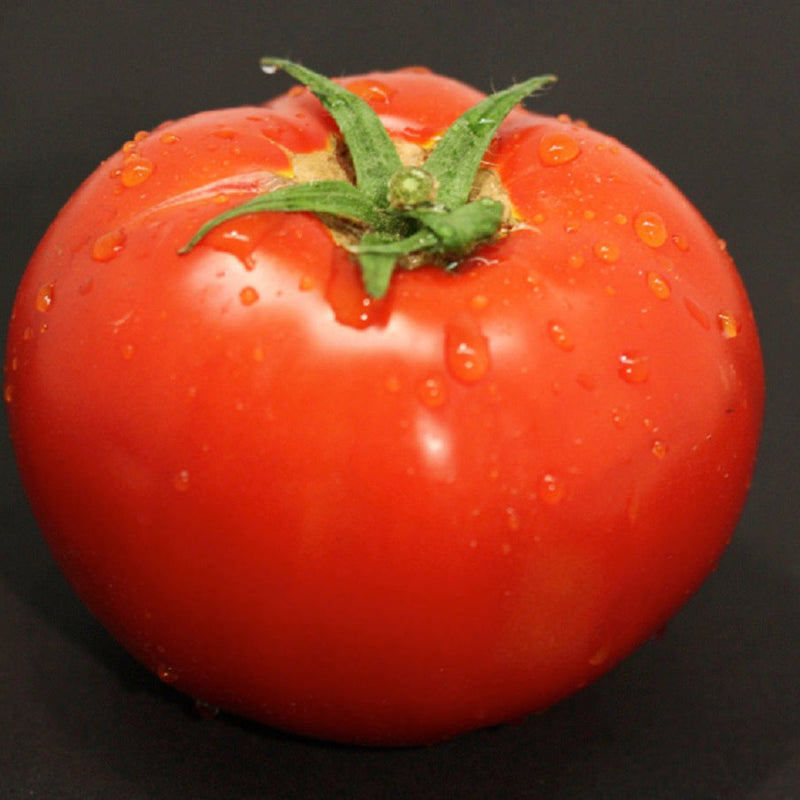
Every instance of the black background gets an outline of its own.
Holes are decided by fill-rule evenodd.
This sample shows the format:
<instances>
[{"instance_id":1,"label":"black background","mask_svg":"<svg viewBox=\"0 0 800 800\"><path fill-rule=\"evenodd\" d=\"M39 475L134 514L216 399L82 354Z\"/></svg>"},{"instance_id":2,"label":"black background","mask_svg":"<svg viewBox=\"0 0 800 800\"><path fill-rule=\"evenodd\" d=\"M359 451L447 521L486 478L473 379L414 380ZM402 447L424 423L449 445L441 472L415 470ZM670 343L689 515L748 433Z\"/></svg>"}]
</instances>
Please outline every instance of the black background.
<instances>
[{"instance_id":1,"label":"black background","mask_svg":"<svg viewBox=\"0 0 800 800\"><path fill-rule=\"evenodd\" d=\"M146 798L649 798L774 800L800 797L800 544L797 524L800 308L800 107L800 5L792 2L592 2L364 0L283 0L279 2L6 2L0 14L0 189L3 198L0 290L3 331L18 280L37 241L76 185L137 130L207 108L259 102L289 86L286 76L265 77L256 66L261 54L289 56L331 75L421 63L487 90L542 72L556 72L561 81L535 108L580 117L634 147L670 176L725 238L749 289L759 322L768 374L768 407L760 457L748 507L720 568L671 624L665 637L649 644L602 680L543 715L427 748L371 751L298 740L227 716L201 722L183 699L158 683L116 646L72 596L41 542L16 476L4 418L0 441L0 798L140 800Z\"/></svg>"}]
</instances>

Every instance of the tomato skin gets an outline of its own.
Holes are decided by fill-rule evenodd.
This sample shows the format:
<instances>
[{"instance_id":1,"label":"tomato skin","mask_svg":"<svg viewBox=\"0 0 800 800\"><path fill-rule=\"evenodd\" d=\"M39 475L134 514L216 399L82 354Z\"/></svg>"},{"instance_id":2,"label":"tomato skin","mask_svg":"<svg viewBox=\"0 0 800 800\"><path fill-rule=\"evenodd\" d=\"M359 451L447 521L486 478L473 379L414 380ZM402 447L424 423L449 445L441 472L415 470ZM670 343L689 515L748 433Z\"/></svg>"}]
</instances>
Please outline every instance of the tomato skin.
<instances>
[{"instance_id":1,"label":"tomato skin","mask_svg":"<svg viewBox=\"0 0 800 800\"><path fill-rule=\"evenodd\" d=\"M570 121L515 110L484 159L498 173L524 226L476 252L453 274L430 268L397 273L385 300L366 299L350 259L313 215L264 213L226 222L188 255L176 254L205 220L292 175L289 154L323 151L336 127L307 90L294 90L264 106L208 112L171 123L127 143L80 187L48 231L27 268L15 302L6 363L6 399L20 474L44 535L59 565L87 606L126 648L165 681L213 705L304 735L369 744L425 743L543 709L602 674L662 627L714 567L734 530L750 482L763 408L763 372L756 325L743 286L718 238L687 200L653 167L612 138ZM424 145L481 97L475 90L423 70L407 70L341 79L371 103L393 135Z\"/></svg>"}]
</instances>

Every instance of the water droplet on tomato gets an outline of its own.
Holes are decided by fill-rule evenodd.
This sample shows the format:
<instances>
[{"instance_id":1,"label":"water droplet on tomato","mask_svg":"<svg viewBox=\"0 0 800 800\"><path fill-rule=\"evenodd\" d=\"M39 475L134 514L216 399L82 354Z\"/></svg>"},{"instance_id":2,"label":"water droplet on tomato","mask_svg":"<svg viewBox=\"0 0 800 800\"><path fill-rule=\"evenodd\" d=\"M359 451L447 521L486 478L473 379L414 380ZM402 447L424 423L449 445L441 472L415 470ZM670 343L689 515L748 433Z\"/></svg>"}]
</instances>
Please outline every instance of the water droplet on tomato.
<instances>
[{"instance_id":1,"label":"water droplet on tomato","mask_svg":"<svg viewBox=\"0 0 800 800\"><path fill-rule=\"evenodd\" d=\"M649 377L649 359L646 355L624 353L619 358L619 363L618 374L626 382L635 384L647 381Z\"/></svg>"},{"instance_id":2,"label":"water droplet on tomato","mask_svg":"<svg viewBox=\"0 0 800 800\"><path fill-rule=\"evenodd\" d=\"M691 316L705 330L709 330L711 326L711 322L709 316L695 301L687 297L684 300L684 305Z\"/></svg>"},{"instance_id":3,"label":"water droplet on tomato","mask_svg":"<svg viewBox=\"0 0 800 800\"><path fill-rule=\"evenodd\" d=\"M741 329L741 324L737 317L731 313L727 312L719 312L717 315L717 322L720 330L725 338L735 338L739 333Z\"/></svg>"},{"instance_id":4,"label":"water droplet on tomato","mask_svg":"<svg viewBox=\"0 0 800 800\"><path fill-rule=\"evenodd\" d=\"M680 234L676 234L671 237L672 241L678 249L684 252L689 251L689 243L685 236Z\"/></svg>"},{"instance_id":5,"label":"water droplet on tomato","mask_svg":"<svg viewBox=\"0 0 800 800\"><path fill-rule=\"evenodd\" d=\"M122 356L124 360L128 361L132 360L135 354L135 347L131 344L126 344L122 349Z\"/></svg>"},{"instance_id":6,"label":"water droplet on tomato","mask_svg":"<svg viewBox=\"0 0 800 800\"><path fill-rule=\"evenodd\" d=\"M131 154L125 161L120 176L120 180L123 186L130 188L139 185L148 179L154 171L155 167L152 161L138 154Z\"/></svg>"},{"instance_id":7,"label":"water droplet on tomato","mask_svg":"<svg viewBox=\"0 0 800 800\"><path fill-rule=\"evenodd\" d=\"M539 158L544 166L556 166L568 163L578 157L581 151L578 143L568 134L560 132L553 132L543 136L540 142L538 150Z\"/></svg>"},{"instance_id":8,"label":"water droplet on tomato","mask_svg":"<svg viewBox=\"0 0 800 800\"><path fill-rule=\"evenodd\" d=\"M107 262L113 259L124 249L126 238L125 231L121 228L102 235L96 239L93 245L91 255L94 260L101 262Z\"/></svg>"},{"instance_id":9,"label":"water droplet on tomato","mask_svg":"<svg viewBox=\"0 0 800 800\"><path fill-rule=\"evenodd\" d=\"M55 293L54 283L51 282L44 285L40 288L36 295L35 304L36 309L41 312L47 312L51 310L53 305Z\"/></svg>"},{"instance_id":10,"label":"water droplet on tomato","mask_svg":"<svg viewBox=\"0 0 800 800\"><path fill-rule=\"evenodd\" d=\"M628 218L624 213L618 213L613 217L613 221L617 224L622 226L627 224Z\"/></svg>"},{"instance_id":11,"label":"water droplet on tomato","mask_svg":"<svg viewBox=\"0 0 800 800\"><path fill-rule=\"evenodd\" d=\"M650 272L647 277L648 285L652 292L660 299L665 300L669 298L671 293L671 289L667 280L661 274L654 272Z\"/></svg>"},{"instance_id":12,"label":"water droplet on tomato","mask_svg":"<svg viewBox=\"0 0 800 800\"><path fill-rule=\"evenodd\" d=\"M468 315L460 315L446 324L445 329L445 361L451 374L459 380L468 383L473 383L483 378L491 365L488 341L481 331L476 320Z\"/></svg>"},{"instance_id":13,"label":"water droplet on tomato","mask_svg":"<svg viewBox=\"0 0 800 800\"><path fill-rule=\"evenodd\" d=\"M240 301L243 305L248 306L252 305L258 301L259 295L256 289L251 286L246 286L240 291L239 295Z\"/></svg>"},{"instance_id":14,"label":"water droplet on tomato","mask_svg":"<svg viewBox=\"0 0 800 800\"><path fill-rule=\"evenodd\" d=\"M158 665L156 673L159 679L163 682L169 684L175 683L178 679L178 673L174 668L162 663Z\"/></svg>"},{"instance_id":15,"label":"water droplet on tomato","mask_svg":"<svg viewBox=\"0 0 800 800\"><path fill-rule=\"evenodd\" d=\"M315 284L313 277L309 275L305 274L300 277L298 285L299 290L306 292L311 290L314 288Z\"/></svg>"},{"instance_id":16,"label":"water droplet on tomato","mask_svg":"<svg viewBox=\"0 0 800 800\"><path fill-rule=\"evenodd\" d=\"M419 385L417 389L417 395L421 402L428 407L432 408L441 406L447 401L447 390L445 381L443 376L437 373L434 373L425 378Z\"/></svg>"},{"instance_id":17,"label":"water droplet on tomato","mask_svg":"<svg viewBox=\"0 0 800 800\"><path fill-rule=\"evenodd\" d=\"M183 492L188 490L190 482L190 478L188 470L182 470L173 475L173 486L176 491Z\"/></svg>"},{"instance_id":18,"label":"water droplet on tomato","mask_svg":"<svg viewBox=\"0 0 800 800\"><path fill-rule=\"evenodd\" d=\"M548 473L542 477L539 486L538 494L542 501L549 505L555 505L561 501L565 493L565 487L563 481L554 475Z\"/></svg>"},{"instance_id":19,"label":"water droplet on tomato","mask_svg":"<svg viewBox=\"0 0 800 800\"><path fill-rule=\"evenodd\" d=\"M644 211L637 215L634 221L634 229L639 239L644 243L650 247L656 248L662 246L667 238L667 230L666 225L663 219L658 213L650 211Z\"/></svg>"},{"instance_id":20,"label":"water droplet on tomato","mask_svg":"<svg viewBox=\"0 0 800 800\"><path fill-rule=\"evenodd\" d=\"M159 141L164 144L172 144L176 143L180 141L179 137L175 134L171 132L165 132L160 136Z\"/></svg>"},{"instance_id":21,"label":"water droplet on tomato","mask_svg":"<svg viewBox=\"0 0 800 800\"><path fill-rule=\"evenodd\" d=\"M507 507L505 510L506 525L509 530L516 531L520 529L521 524L517 510L512 507ZM504 545L503 551L506 555L511 549L510 545Z\"/></svg>"},{"instance_id":22,"label":"water droplet on tomato","mask_svg":"<svg viewBox=\"0 0 800 800\"><path fill-rule=\"evenodd\" d=\"M573 337L567 330L561 322L551 320L548 324L548 333L551 340L554 343L561 349L567 352L572 351L575 346Z\"/></svg>"},{"instance_id":23,"label":"water droplet on tomato","mask_svg":"<svg viewBox=\"0 0 800 800\"><path fill-rule=\"evenodd\" d=\"M489 299L486 295L482 294L476 294L471 298L470 303L471 308L475 310L481 310L486 308L489 304Z\"/></svg>"},{"instance_id":24,"label":"water droplet on tomato","mask_svg":"<svg viewBox=\"0 0 800 800\"><path fill-rule=\"evenodd\" d=\"M13 385L7 382L4 387L3 394L4 400L7 404L11 403L13 399L14 393Z\"/></svg>"},{"instance_id":25,"label":"water droplet on tomato","mask_svg":"<svg viewBox=\"0 0 800 800\"><path fill-rule=\"evenodd\" d=\"M386 104L397 91L379 80L369 79L356 79L347 83L345 87L351 92L369 103L376 104Z\"/></svg>"},{"instance_id":26,"label":"water droplet on tomato","mask_svg":"<svg viewBox=\"0 0 800 800\"><path fill-rule=\"evenodd\" d=\"M664 442L657 440L652 443L651 451L655 457L660 460L665 458L667 452L667 448Z\"/></svg>"},{"instance_id":27,"label":"water droplet on tomato","mask_svg":"<svg viewBox=\"0 0 800 800\"><path fill-rule=\"evenodd\" d=\"M619 260L621 253L619 246L613 242L603 241L595 243L593 250L594 253L597 258L606 263L614 263Z\"/></svg>"}]
</instances>

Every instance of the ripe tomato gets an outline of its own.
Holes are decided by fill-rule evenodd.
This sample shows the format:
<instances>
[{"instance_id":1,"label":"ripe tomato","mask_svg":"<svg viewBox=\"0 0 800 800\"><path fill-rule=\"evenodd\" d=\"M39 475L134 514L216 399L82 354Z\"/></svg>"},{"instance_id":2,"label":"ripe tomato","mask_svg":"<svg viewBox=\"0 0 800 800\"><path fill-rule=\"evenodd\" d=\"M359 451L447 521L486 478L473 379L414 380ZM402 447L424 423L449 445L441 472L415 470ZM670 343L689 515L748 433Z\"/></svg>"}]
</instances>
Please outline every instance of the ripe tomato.
<instances>
[{"instance_id":1,"label":"ripe tomato","mask_svg":"<svg viewBox=\"0 0 800 800\"><path fill-rule=\"evenodd\" d=\"M336 156L337 123L308 88L299 88L263 105L202 113L137 134L80 186L39 244L19 288L9 335L5 395L20 472L43 534L68 579L93 613L132 654L167 682L211 705L305 735L372 744L424 743L543 709L601 675L663 626L715 566L735 527L750 481L762 414L764 377L756 327L742 283L723 244L682 194L652 166L617 141L578 122L514 109L492 137L479 171L512 218L501 235L484 238L452 264L395 270L385 294L367 294L351 248L325 215L270 210L234 217L208 230L186 255L178 251L219 212L299 179L325 177ZM344 78L338 82L373 108L405 161L422 161L446 128L484 96L463 84L419 68Z\"/></svg>"}]
</instances>

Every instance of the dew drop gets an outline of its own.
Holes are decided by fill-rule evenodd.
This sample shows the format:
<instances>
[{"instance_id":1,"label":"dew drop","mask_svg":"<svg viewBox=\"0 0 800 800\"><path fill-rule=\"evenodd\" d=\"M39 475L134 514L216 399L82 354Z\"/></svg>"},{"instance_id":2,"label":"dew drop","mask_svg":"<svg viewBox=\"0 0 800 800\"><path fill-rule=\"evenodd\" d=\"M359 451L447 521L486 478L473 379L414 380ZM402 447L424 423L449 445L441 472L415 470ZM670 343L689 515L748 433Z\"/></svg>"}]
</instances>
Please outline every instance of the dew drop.
<instances>
[{"instance_id":1,"label":"dew drop","mask_svg":"<svg viewBox=\"0 0 800 800\"><path fill-rule=\"evenodd\" d=\"M135 347L131 344L126 344L122 349L122 356L124 360L128 361L132 360L135 354Z\"/></svg>"},{"instance_id":2,"label":"dew drop","mask_svg":"<svg viewBox=\"0 0 800 800\"><path fill-rule=\"evenodd\" d=\"M634 222L634 228L637 235L641 241L650 247L656 248L662 246L667 238L667 230L666 225L663 219L657 212L645 211L637 215Z\"/></svg>"},{"instance_id":3,"label":"dew drop","mask_svg":"<svg viewBox=\"0 0 800 800\"><path fill-rule=\"evenodd\" d=\"M626 225L628 221L628 217L622 213L618 213L613 217L613 221L617 224L621 226Z\"/></svg>"},{"instance_id":4,"label":"dew drop","mask_svg":"<svg viewBox=\"0 0 800 800\"><path fill-rule=\"evenodd\" d=\"M178 679L178 673L174 668L162 663L158 665L156 673L159 679L164 683L171 684L175 683Z\"/></svg>"},{"instance_id":5,"label":"dew drop","mask_svg":"<svg viewBox=\"0 0 800 800\"><path fill-rule=\"evenodd\" d=\"M597 258L606 263L614 263L619 260L621 253L619 246L612 242L603 241L595 243L593 250L594 253Z\"/></svg>"},{"instance_id":6,"label":"dew drop","mask_svg":"<svg viewBox=\"0 0 800 800\"><path fill-rule=\"evenodd\" d=\"M675 245L680 251L685 252L689 250L689 243L686 237L680 234L676 234L671 237L672 241Z\"/></svg>"},{"instance_id":7,"label":"dew drop","mask_svg":"<svg viewBox=\"0 0 800 800\"><path fill-rule=\"evenodd\" d=\"M126 238L125 231L121 228L102 235L96 239L93 245L91 255L94 260L101 262L107 262L113 259L124 249Z\"/></svg>"},{"instance_id":8,"label":"dew drop","mask_svg":"<svg viewBox=\"0 0 800 800\"><path fill-rule=\"evenodd\" d=\"M376 104L387 104L397 90L378 80L368 79L356 79L346 84L346 89L369 103Z\"/></svg>"},{"instance_id":9,"label":"dew drop","mask_svg":"<svg viewBox=\"0 0 800 800\"><path fill-rule=\"evenodd\" d=\"M619 362L618 375L625 381L633 384L642 383L648 380L649 376L649 357L639 354L626 354L619 356Z\"/></svg>"},{"instance_id":10,"label":"dew drop","mask_svg":"<svg viewBox=\"0 0 800 800\"><path fill-rule=\"evenodd\" d=\"M264 62L260 64L261 71L265 74L269 75L273 75L277 73L278 69L276 65Z\"/></svg>"},{"instance_id":11,"label":"dew drop","mask_svg":"<svg viewBox=\"0 0 800 800\"><path fill-rule=\"evenodd\" d=\"M299 290L306 292L311 290L314 288L315 284L313 277L309 275L305 274L300 277L298 285Z\"/></svg>"},{"instance_id":12,"label":"dew drop","mask_svg":"<svg viewBox=\"0 0 800 800\"><path fill-rule=\"evenodd\" d=\"M559 478L552 474L548 473L542 477L539 486L539 496L543 502L549 505L554 505L560 502L564 496L565 490L564 484Z\"/></svg>"},{"instance_id":13,"label":"dew drop","mask_svg":"<svg viewBox=\"0 0 800 800\"><path fill-rule=\"evenodd\" d=\"M552 342L561 349L567 352L572 351L575 346L573 337L567 330L561 322L551 320L548 324L548 334Z\"/></svg>"},{"instance_id":14,"label":"dew drop","mask_svg":"<svg viewBox=\"0 0 800 800\"><path fill-rule=\"evenodd\" d=\"M165 132L160 136L159 141L164 144L174 144L180 141L179 137L175 134L171 132Z\"/></svg>"},{"instance_id":15,"label":"dew drop","mask_svg":"<svg viewBox=\"0 0 800 800\"><path fill-rule=\"evenodd\" d=\"M423 404L430 408L440 407L446 402L447 396L446 384L442 375L435 373L430 375L421 382L417 389L417 396Z\"/></svg>"},{"instance_id":16,"label":"dew drop","mask_svg":"<svg viewBox=\"0 0 800 800\"><path fill-rule=\"evenodd\" d=\"M187 491L189 487L190 479L188 470L182 470L173 475L173 486L176 491L183 492Z\"/></svg>"},{"instance_id":17,"label":"dew drop","mask_svg":"<svg viewBox=\"0 0 800 800\"><path fill-rule=\"evenodd\" d=\"M51 282L42 286L37 293L35 301L35 306L38 311L43 312L47 312L51 310L53 305L55 292L54 283Z\"/></svg>"},{"instance_id":18,"label":"dew drop","mask_svg":"<svg viewBox=\"0 0 800 800\"><path fill-rule=\"evenodd\" d=\"M155 166L151 160L139 155L133 154L126 159L120 175L120 180L123 186L130 188L140 184L147 180L153 173Z\"/></svg>"},{"instance_id":19,"label":"dew drop","mask_svg":"<svg viewBox=\"0 0 800 800\"><path fill-rule=\"evenodd\" d=\"M688 297L684 299L684 304L687 310L694 320L705 330L710 330L711 322L707 313L693 300Z\"/></svg>"},{"instance_id":20,"label":"dew drop","mask_svg":"<svg viewBox=\"0 0 800 800\"><path fill-rule=\"evenodd\" d=\"M240 301L243 305L248 306L252 305L258 301L259 295L256 289L250 286L246 286L240 291L239 295Z\"/></svg>"},{"instance_id":21,"label":"dew drop","mask_svg":"<svg viewBox=\"0 0 800 800\"><path fill-rule=\"evenodd\" d=\"M517 510L512 507L507 507L505 510L506 525L509 530L516 531L520 529L521 524ZM504 553L510 552L510 545L504 545ZM505 549L507 546L508 550Z\"/></svg>"},{"instance_id":22,"label":"dew drop","mask_svg":"<svg viewBox=\"0 0 800 800\"><path fill-rule=\"evenodd\" d=\"M671 289L667 280L661 274L654 272L650 272L647 277L648 285L651 290L659 299L664 300L668 299L671 293Z\"/></svg>"},{"instance_id":23,"label":"dew drop","mask_svg":"<svg viewBox=\"0 0 800 800\"><path fill-rule=\"evenodd\" d=\"M568 257L568 264L570 268L575 269L579 269L584 265L585 261L583 254L574 254Z\"/></svg>"},{"instance_id":24,"label":"dew drop","mask_svg":"<svg viewBox=\"0 0 800 800\"><path fill-rule=\"evenodd\" d=\"M717 314L717 320L718 326L723 336L728 339L735 338L739 333L741 329L740 321L732 313L726 312L721 312Z\"/></svg>"},{"instance_id":25,"label":"dew drop","mask_svg":"<svg viewBox=\"0 0 800 800\"><path fill-rule=\"evenodd\" d=\"M589 664L593 666L599 666L606 662L610 654L609 646L603 645L595 651L589 659Z\"/></svg>"},{"instance_id":26,"label":"dew drop","mask_svg":"<svg viewBox=\"0 0 800 800\"><path fill-rule=\"evenodd\" d=\"M664 459L666 455L667 451L667 447L661 440L657 440L652 443L651 451L654 456L660 460Z\"/></svg>"},{"instance_id":27,"label":"dew drop","mask_svg":"<svg viewBox=\"0 0 800 800\"><path fill-rule=\"evenodd\" d=\"M445 361L452 375L463 382L473 383L483 378L489 369L490 365L490 357L487 339L482 333L476 321L471 316L463 315L450 321L445 327Z\"/></svg>"},{"instance_id":28,"label":"dew drop","mask_svg":"<svg viewBox=\"0 0 800 800\"><path fill-rule=\"evenodd\" d=\"M483 294L476 294L471 298L470 303L471 308L475 310L481 310L486 308L489 304L489 300L487 296Z\"/></svg>"},{"instance_id":29,"label":"dew drop","mask_svg":"<svg viewBox=\"0 0 800 800\"><path fill-rule=\"evenodd\" d=\"M580 147L574 138L565 133L554 132L544 135L539 143L538 153L541 163L546 166L556 166L571 162L581 153Z\"/></svg>"},{"instance_id":30,"label":"dew drop","mask_svg":"<svg viewBox=\"0 0 800 800\"><path fill-rule=\"evenodd\" d=\"M12 402L14 394L14 390L12 384L6 383L4 387L3 392L4 401L8 404Z\"/></svg>"}]
</instances>

